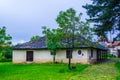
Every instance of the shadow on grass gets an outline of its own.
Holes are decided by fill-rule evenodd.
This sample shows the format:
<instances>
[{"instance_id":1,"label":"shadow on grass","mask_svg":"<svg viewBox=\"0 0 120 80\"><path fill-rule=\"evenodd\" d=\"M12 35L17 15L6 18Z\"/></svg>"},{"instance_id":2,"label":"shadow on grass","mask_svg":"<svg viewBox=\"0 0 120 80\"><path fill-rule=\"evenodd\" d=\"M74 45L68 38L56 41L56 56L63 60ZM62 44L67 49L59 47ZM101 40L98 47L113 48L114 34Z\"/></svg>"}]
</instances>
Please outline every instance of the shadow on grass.
<instances>
[{"instance_id":1,"label":"shadow on grass","mask_svg":"<svg viewBox=\"0 0 120 80\"><path fill-rule=\"evenodd\" d=\"M115 63L119 61L120 59L118 58L107 58L109 59L105 59L98 61L95 63L93 64L101 64L106 63L109 62L107 63L111 62L109 63L114 62Z\"/></svg>"},{"instance_id":2,"label":"shadow on grass","mask_svg":"<svg viewBox=\"0 0 120 80\"><path fill-rule=\"evenodd\" d=\"M68 68L64 68L59 70L59 73L63 73L70 72L68 73L73 72L71 73L76 72L80 72L87 68L89 65L77 64L71 67L75 67L75 69L73 69L69 70Z\"/></svg>"},{"instance_id":3,"label":"shadow on grass","mask_svg":"<svg viewBox=\"0 0 120 80\"><path fill-rule=\"evenodd\" d=\"M94 63L92 64L100 64L105 63L110 61L110 59L103 59L105 60L101 60Z\"/></svg>"}]
</instances>

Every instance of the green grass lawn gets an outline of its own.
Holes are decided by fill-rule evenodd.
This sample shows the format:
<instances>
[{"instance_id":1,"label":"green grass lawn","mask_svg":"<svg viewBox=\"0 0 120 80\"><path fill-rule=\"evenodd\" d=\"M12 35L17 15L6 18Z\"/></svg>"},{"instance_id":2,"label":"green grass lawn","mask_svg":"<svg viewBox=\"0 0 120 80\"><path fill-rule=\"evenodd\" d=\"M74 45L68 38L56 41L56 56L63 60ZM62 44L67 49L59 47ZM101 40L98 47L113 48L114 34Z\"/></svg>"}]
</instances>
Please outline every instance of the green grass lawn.
<instances>
[{"instance_id":1,"label":"green grass lawn","mask_svg":"<svg viewBox=\"0 0 120 80\"><path fill-rule=\"evenodd\" d=\"M69 71L67 68L67 64L18 64L4 63L0 63L0 80L70 80L71 77L77 75L75 74L80 74L80 72L86 68L87 68L88 65L77 65L77 70L75 71Z\"/></svg>"},{"instance_id":2,"label":"green grass lawn","mask_svg":"<svg viewBox=\"0 0 120 80\"><path fill-rule=\"evenodd\" d=\"M117 62L115 65L118 71L119 76L118 74L117 79L118 80L120 80L120 62Z\"/></svg>"},{"instance_id":3,"label":"green grass lawn","mask_svg":"<svg viewBox=\"0 0 120 80\"><path fill-rule=\"evenodd\" d=\"M67 64L20 64L4 63L0 63L0 80L116 80L116 79L119 75L119 74L116 67L115 68L116 64L116 61L110 60L110 61L99 64L89 65L85 65L77 64L76 66L76 70L71 71L67 69ZM117 65L119 64L118 62Z\"/></svg>"}]
</instances>

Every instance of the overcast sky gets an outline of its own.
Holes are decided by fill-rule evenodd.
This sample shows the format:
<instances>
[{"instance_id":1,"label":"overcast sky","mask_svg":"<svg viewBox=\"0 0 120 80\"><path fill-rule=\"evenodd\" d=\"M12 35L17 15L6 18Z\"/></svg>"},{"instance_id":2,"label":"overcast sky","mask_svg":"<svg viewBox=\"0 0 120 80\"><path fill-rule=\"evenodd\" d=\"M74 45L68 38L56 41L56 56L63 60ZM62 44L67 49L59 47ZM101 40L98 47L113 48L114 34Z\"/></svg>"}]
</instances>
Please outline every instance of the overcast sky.
<instances>
[{"instance_id":1,"label":"overcast sky","mask_svg":"<svg viewBox=\"0 0 120 80\"><path fill-rule=\"evenodd\" d=\"M39 35L42 36L42 31L41 27L44 26L46 26L50 28L56 28L57 26L57 24L55 20L60 11L65 11L65 10L70 8L74 8L77 12L78 13L82 12L83 13L82 20L84 20L88 17L84 8L82 8L82 5L85 5L87 3L91 3L91 1L89 0L0 0L0 27L5 26L6 26L7 30L7 33L11 35L12 37L12 41L15 45L17 43L29 41L30 38L35 35Z\"/></svg>"}]
</instances>

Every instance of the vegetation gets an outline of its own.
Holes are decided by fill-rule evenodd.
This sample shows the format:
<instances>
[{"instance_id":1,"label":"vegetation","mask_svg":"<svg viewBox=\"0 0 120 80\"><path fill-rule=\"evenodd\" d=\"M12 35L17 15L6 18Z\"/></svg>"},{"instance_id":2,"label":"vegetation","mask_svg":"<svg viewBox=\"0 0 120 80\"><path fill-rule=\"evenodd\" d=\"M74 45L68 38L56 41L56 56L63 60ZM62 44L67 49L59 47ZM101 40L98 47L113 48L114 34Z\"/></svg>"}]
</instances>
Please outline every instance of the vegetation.
<instances>
[{"instance_id":1,"label":"vegetation","mask_svg":"<svg viewBox=\"0 0 120 80\"><path fill-rule=\"evenodd\" d=\"M12 60L12 51L11 47L7 46L9 47L6 47L2 53L1 55L0 53L0 62L11 62Z\"/></svg>"},{"instance_id":2,"label":"vegetation","mask_svg":"<svg viewBox=\"0 0 120 80\"><path fill-rule=\"evenodd\" d=\"M90 17L89 21L90 20L96 24L95 30L98 36L104 36L102 37L107 38L106 33L111 32L117 32L114 30L120 30L120 0L92 0L93 3L91 4L87 4L84 6L83 6L87 11L87 13Z\"/></svg>"},{"instance_id":3,"label":"vegetation","mask_svg":"<svg viewBox=\"0 0 120 80\"><path fill-rule=\"evenodd\" d=\"M115 62L120 60L120 59L117 60L114 59L110 60L106 62L101 63L92 65L73 64L71 64L76 66L76 70L69 70L66 65L68 64L52 64L48 63L44 64L20 64L4 63L0 63L0 80L116 80L116 76L117 78L117 80L119 80L120 72L120 68L119 70L120 65L120 62L116 62L118 63ZM116 68L117 66L117 70ZM119 74L118 72L119 71Z\"/></svg>"},{"instance_id":4,"label":"vegetation","mask_svg":"<svg viewBox=\"0 0 120 80\"><path fill-rule=\"evenodd\" d=\"M32 41L40 39L40 36L36 35L36 36L31 37L30 41Z\"/></svg>"},{"instance_id":5,"label":"vegetation","mask_svg":"<svg viewBox=\"0 0 120 80\"><path fill-rule=\"evenodd\" d=\"M112 54L107 54L107 58L109 58L107 59L116 58L116 56Z\"/></svg>"},{"instance_id":6,"label":"vegetation","mask_svg":"<svg viewBox=\"0 0 120 80\"><path fill-rule=\"evenodd\" d=\"M57 21L58 24L60 29L61 29L62 37L61 35L63 44L68 50L69 48L69 51L67 50L69 52L68 55L69 53L68 59L69 57L69 63L68 61L69 65L68 63L68 68L71 69L70 63L71 65L72 52L75 45L78 45L83 44L84 41L84 44L89 43L89 42L91 39L92 38L91 35L92 31L91 33L91 29L88 24L82 21L81 20L80 22L82 13L80 13L77 17L76 12L74 9L71 8L65 11L61 11L57 17L56 21ZM87 40L85 41L81 40L77 41L76 40L80 39L78 38L85 39Z\"/></svg>"},{"instance_id":7,"label":"vegetation","mask_svg":"<svg viewBox=\"0 0 120 80\"><path fill-rule=\"evenodd\" d=\"M79 78L82 80L116 80L116 76L118 75L116 68L115 67L116 60L115 62L113 58L112 60L110 60L106 62L101 63L92 65L90 66L82 72L80 73ZM78 75L75 77L74 78L78 77Z\"/></svg>"},{"instance_id":8,"label":"vegetation","mask_svg":"<svg viewBox=\"0 0 120 80\"><path fill-rule=\"evenodd\" d=\"M74 9L71 8L65 11L61 11L57 17L56 20L59 26L57 29L49 30L51 29L46 29L46 27L44 27L43 32L46 36L47 40L46 39L47 47L51 50L52 50L54 54L55 54L56 50L62 47L63 49L63 47L68 49L69 51L68 50L69 54L69 61L68 68L71 69L70 65L71 63L71 57L74 46L81 45L79 44L84 44L89 45L90 40L91 42L92 36L92 28L90 28L88 22L85 22L81 21L81 16L82 16L81 12L77 17L76 12ZM55 59L55 55L54 56ZM87 41L84 41L85 40Z\"/></svg>"},{"instance_id":9,"label":"vegetation","mask_svg":"<svg viewBox=\"0 0 120 80\"><path fill-rule=\"evenodd\" d=\"M48 29L45 27L43 27L43 34L45 34L46 38L46 44L48 48L51 52L51 53L53 56L53 63L55 63L55 58L56 52L61 46L60 42L61 40L61 31L58 30L60 29L51 29L53 30Z\"/></svg>"},{"instance_id":10,"label":"vegetation","mask_svg":"<svg viewBox=\"0 0 120 80\"><path fill-rule=\"evenodd\" d=\"M120 80L120 61L115 64L115 65L118 71L119 76L117 76L117 80Z\"/></svg>"},{"instance_id":11,"label":"vegetation","mask_svg":"<svg viewBox=\"0 0 120 80\"><path fill-rule=\"evenodd\" d=\"M113 37L113 41L120 41L120 33L118 34L117 35L114 39Z\"/></svg>"},{"instance_id":12,"label":"vegetation","mask_svg":"<svg viewBox=\"0 0 120 80\"><path fill-rule=\"evenodd\" d=\"M1 28L0 29L0 60L2 60L7 59L12 57L12 52L11 47L10 49L11 41L12 37L11 36L6 34L6 29L7 28L3 27Z\"/></svg>"},{"instance_id":13,"label":"vegetation","mask_svg":"<svg viewBox=\"0 0 120 80\"><path fill-rule=\"evenodd\" d=\"M4 63L0 63L0 80L71 80L72 76L74 76L78 74L88 67L88 65L76 65L77 67L76 71L72 71L68 70L67 66L65 65L67 64L18 64Z\"/></svg>"}]
</instances>

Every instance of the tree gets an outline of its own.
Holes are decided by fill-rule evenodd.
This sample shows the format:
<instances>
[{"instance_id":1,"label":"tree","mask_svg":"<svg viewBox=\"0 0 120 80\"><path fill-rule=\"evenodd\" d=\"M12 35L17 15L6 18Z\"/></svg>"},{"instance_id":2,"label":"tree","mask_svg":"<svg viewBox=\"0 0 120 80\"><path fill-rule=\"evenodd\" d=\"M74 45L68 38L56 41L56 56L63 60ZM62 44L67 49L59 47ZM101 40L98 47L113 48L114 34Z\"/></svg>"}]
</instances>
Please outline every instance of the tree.
<instances>
[{"instance_id":1,"label":"tree","mask_svg":"<svg viewBox=\"0 0 120 80\"><path fill-rule=\"evenodd\" d=\"M53 56L53 63L55 63L55 59L56 51L61 47L60 40L61 42L60 38L61 40L60 34L61 36L61 31L60 33L59 29L51 29L53 30L48 29L45 27L43 27L43 34L45 34L46 38L46 44L48 48L51 52L51 53Z\"/></svg>"},{"instance_id":2,"label":"tree","mask_svg":"<svg viewBox=\"0 0 120 80\"><path fill-rule=\"evenodd\" d=\"M120 33L118 34L117 35L113 40L114 41L120 41Z\"/></svg>"},{"instance_id":3,"label":"tree","mask_svg":"<svg viewBox=\"0 0 120 80\"><path fill-rule=\"evenodd\" d=\"M109 32L112 33L110 32L115 32L116 30L120 30L120 0L92 0L92 4L87 4L84 6L83 7L87 10L87 14L91 17L90 18L89 20L95 23L96 27L95 26L95 31L98 36L102 36L106 38L107 38L106 34Z\"/></svg>"},{"instance_id":4,"label":"tree","mask_svg":"<svg viewBox=\"0 0 120 80\"><path fill-rule=\"evenodd\" d=\"M0 27L0 53L3 57L4 53L5 51L6 53L6 50L10 48L11 41L12 37L11 36L6 34L6 27L2 27L1 29Z\"/></svg>"},{"instance_id":5,"label":"tree","mask_svg":"<svg viewBox=\"0 0 120 80\"><path fill-rule=\"evenodd\" d=\"M31 37L30 41L32 41L40 39L40 36L38 35Z\"/></svg>"},{"instance_id":6,"label":"tree","mask_svg":"<svg viewBox=\"0 0 120 80\"><path fill-rule=\"evenodd\" d=\"M73 48L77 45L84 44L89 45L90 40L91 42L92 36L91 38L92 32L92 30L89 26L88 22L84 22L80 21L81 19L81 17L82 13L80 13L77 17L76 12L74 9L71 8L65 11L61 11L57 17L57 18L56 20L59 26L59 27L61 30L62 36L61 34L62 40L62 45L64 45L67 50L68 48L67 52L69 52L69 57L68 68L71 69L71 58L73 57L71 57L73 50Z\"/></svg>"}]
</instances>

